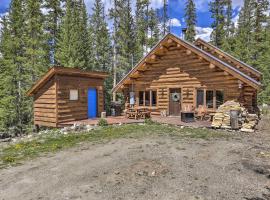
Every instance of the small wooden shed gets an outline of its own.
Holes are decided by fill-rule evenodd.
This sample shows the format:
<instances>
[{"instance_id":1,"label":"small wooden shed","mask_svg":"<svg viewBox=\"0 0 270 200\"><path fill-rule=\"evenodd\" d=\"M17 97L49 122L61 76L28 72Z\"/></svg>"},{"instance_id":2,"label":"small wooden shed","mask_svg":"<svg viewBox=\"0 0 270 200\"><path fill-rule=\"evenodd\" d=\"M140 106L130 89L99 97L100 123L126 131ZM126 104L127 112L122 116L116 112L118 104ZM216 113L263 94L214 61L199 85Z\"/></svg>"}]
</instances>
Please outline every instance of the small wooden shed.
<instances>
[{"instance_id":1,"label":"small wooden shed","mask_svg":"<svg viewBox=\"0 0 270 200\"><path fill-rule=\"evenodd\" d=\"M34 123L36 126L61 127L61 124L72 121L98 117L104 110L104 80L109 74L102 72L95 72L79 70L79 69L59 67L53 67L28 91L27 96L34 96Z\"/></svg>"}]
</instances>

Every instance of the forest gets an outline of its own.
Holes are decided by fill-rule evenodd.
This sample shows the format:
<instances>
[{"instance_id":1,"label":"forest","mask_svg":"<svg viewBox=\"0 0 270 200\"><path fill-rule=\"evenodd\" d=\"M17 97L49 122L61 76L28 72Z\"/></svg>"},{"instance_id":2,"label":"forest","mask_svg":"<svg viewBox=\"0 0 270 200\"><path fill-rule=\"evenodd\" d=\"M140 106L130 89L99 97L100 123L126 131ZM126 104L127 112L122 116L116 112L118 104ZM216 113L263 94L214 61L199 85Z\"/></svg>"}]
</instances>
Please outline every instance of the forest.
<instances>
[{"instance_id":1,"label":"forest","mask_svg":"<svg viewBox=\"0 0 270 200\"><path fill-rule=\"evenodd\" d=\"M107 11L102 0L95 0L90 15L87 11L84 0L11 0L8 13L1 18L0 49L0 132L6 131L11 133L18 134L26 132L32 128L32 98L26 96L27 90L52 66L74 67L87 70L108 72L110 76L105 82L106 94L106 108L109 112L111 101L115 100L111 92L111 88L165 35L170 32L170 23L167 0L164 0L162 9L153 9L150 5L150 0L136 0L135 11L132 7L133 0L112 0L113 7ZM263 88L258 98L260 104L270 104L270 31L269 0L245 0L237 21L233 20L232 0L212 0L209 4L209 9L213 21L212 26L211 43L259 70L263 73ZM185 13L186 29L185 40L193 43L196 38L196 26L197 20L195 0L184 0L185 10L181 11Z\"/></svg>"}]
</instances>

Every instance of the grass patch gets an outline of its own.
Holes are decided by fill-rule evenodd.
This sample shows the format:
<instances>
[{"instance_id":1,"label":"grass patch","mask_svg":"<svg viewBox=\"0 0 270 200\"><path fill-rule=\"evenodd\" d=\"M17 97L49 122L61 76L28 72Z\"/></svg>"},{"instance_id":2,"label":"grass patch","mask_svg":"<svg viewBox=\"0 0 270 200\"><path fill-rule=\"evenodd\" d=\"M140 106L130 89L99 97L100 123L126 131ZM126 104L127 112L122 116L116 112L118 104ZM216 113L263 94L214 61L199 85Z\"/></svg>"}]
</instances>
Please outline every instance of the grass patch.
<instances>
[{"instance_id":1,"label":"grass patch","mask_svg":"<svg viewBox=\"0 0 270 200\"><path fill-rule=\"evenodd\" d=\"M41 135L31 141L27 142L21 142L10 146L1 150L0 153L0 169L9 165L14 165L19 163L24 160L33 158L46 153L55 152L67 148L72 147L82 142L105 142L109 141L113 139L122 138L139 138L147 136L171 136L179 138L198 138L207 139L215 137L224 137L227 135L225 133L207 129L203 129L183 128L167 125L162 125L154 123L146 123L148 124L137 125L133 124L129 125L117 126L107 126L97 130L93 130L89 132L81 133L71 133L66 135L58 133L60 131L51 132L48 134Z\"/></svg>"}]
</instances>

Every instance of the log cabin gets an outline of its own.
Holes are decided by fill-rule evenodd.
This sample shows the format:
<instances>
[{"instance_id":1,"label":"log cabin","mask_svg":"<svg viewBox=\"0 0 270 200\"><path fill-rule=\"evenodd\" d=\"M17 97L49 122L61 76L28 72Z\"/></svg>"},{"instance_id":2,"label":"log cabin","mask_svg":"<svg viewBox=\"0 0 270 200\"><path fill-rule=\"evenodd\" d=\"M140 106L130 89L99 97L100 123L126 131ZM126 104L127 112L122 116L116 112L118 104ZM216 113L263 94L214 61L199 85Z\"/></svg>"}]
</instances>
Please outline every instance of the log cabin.
<instances>
[{"instance_id":1,"label":"log cabin","mask_svg":"<svg viewBox=\"0 0 270 200\"><path fill-rule=\"evenodd\" d=\"M188 111L195 110L202 106L209 112L215 112L218 107L226 101L230 100L234 100L239 102L251 112L257 111L257 96L258 92L261 88L261 82L262 75L259 71L228 54L216 47L200 39L197 40L192 44L170 33L168 33L135 67L111 90L116 93L122 93L124 96L126 108L133 106L146 108L150 110L152 115L166 115L179 116L182 111Z\"/></svg>"},{"instance_id":2,"label":"log cabin","mask_svg":"<svg viewBox=\"0 0 270 200\"><path fill-rule=\"evenodd\" d=\"M34 102L34 123L36 127L42 126L51 127L61 127L63 123L97 117L104 111L104 79L108 76L107 73L84 71L78 69L58 67L52 67L41 79L37 81L27 93L28 96L33 96Z\"/></svg>"}]
</instances>

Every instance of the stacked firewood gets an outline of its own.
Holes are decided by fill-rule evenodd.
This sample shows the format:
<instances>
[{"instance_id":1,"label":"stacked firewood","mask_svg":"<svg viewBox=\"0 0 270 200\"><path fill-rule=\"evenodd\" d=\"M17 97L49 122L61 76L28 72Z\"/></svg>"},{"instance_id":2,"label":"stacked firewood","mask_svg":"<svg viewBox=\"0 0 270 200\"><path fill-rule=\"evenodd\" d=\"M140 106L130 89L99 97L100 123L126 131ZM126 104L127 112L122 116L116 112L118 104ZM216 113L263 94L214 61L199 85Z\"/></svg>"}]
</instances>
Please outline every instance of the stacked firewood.
<instances>
[{"instance_id":1,"label":"stacked firewood","mask_svg":"<svg viewBox=\"0 0 270 200\"><path fill-rule=\"evenodd\" d=\"M218 108L213 118L212 126L213 128L232 129L231 116L231 111L237 112L238 114L238 122L237 120L238 128L236 129L239 129L244 132L254 132L254 130L259 120L257 115L255 114L249 114L247 110L243 107L238 102L234 101L227 101L222 105Z\"/></svg>"}]
</instances>

